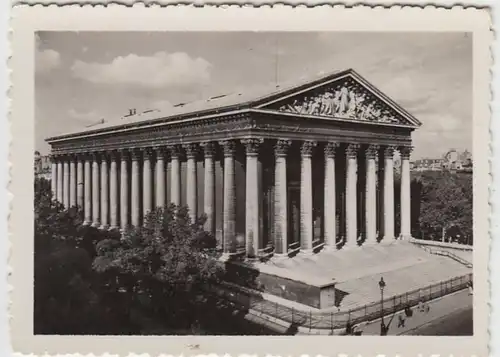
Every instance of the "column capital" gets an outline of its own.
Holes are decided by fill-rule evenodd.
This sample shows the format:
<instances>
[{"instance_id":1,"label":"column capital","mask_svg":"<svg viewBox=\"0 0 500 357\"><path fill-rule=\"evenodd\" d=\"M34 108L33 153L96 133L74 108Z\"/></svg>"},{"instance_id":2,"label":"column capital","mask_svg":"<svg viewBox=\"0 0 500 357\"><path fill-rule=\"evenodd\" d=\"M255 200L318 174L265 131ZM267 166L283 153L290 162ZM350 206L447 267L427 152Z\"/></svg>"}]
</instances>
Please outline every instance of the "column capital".
<instances>
[{"instance_id":1,"label":"column capital","mask_svg":"<svg viewBox=\"0 0 500 357\"><path fill-rule=\"evenodd\" d=\"M391 159L393 158L395 149L396 149L395 146L387 146L385 147L384 148L384 157L387 159Z\"/></svg>"},{"instance_id":2,"label":"column capital","mask_svg":"<svg viewBox=\"0 0 500 357\"><path fill-rule=\"evenodd\" d=\"M346 154L346 156L349 160L349 158L353 159L357 158L357 155L360 148L360 146L359 144L351 143L349 144L348 144L345 150Z\"/></svg>"},{"instance_id":3,"label":"column capital","mask_svg":"<svg viewBox=\"0 0 500 357\"><path fill-rule=\"evenodd\" d=\"M112 161L117 161L120 157L120 151L118 150L110 150L109 152L109 156Z\"/></svg>"},{"instance_id":4,"label":"column capital","mask_svg":"<svg viewBox=\"0 0 500 357\"><path fill-rule=\"evenodd\" d=\"M95 152L90 152L89 155L93 161L100 161L100 160L102 157L102 152L97 152L97 151Z\"/></svg>"},{"instance_id":5,"label":"column capital","mask_svg":"<svg viewBox=\"0 0 500 357\"><path fill-rule=\"evenodd\" d=\"M289 148L291 145L291 141L289 140L285 140L279 139L281 140L277 140L274 147L276 156L286 156Z\"/></svg>"},{"instance_id":6,"label":"column capital","mask_svg":"<svg viewBox=\"0 0 500 357\"><path fill-rule=\"evenodd\" d=\"M412 146L401 146L398 148L401 156L401 159L409 159L413 148Z\"/></svg>"},{"instance_id":7,"label":"column capital","mask_svg":"<svg viewBox=\"0 0 500 357\"><path fill-rule=\"evenodd\" d=\"M141 156L141 150L134 148L132 149L129 150L129 151L132 161L136 161L140 160Z\"/></svg>"},{"instance_id":8,"label":"column capital","mask_svg":"<svg viewBox=\"0 0 500 357\"><path fill-rule=\"evenodd\" d=\"M223 148L225 158L226 157L230 157L234 156L236 149L236 144L234 140L226 140L222 141L219 141L219 146L220 144Z\"/></svg>"},{"instance_id":9,"label":"column capital","mask_svg":"<svg viewBox=\"0 0 500 357\"><path fill-rule=\"evenodd\" d=\"M334 158L336 154L336 150L339 146L339 143L337 142L327 142L325 146L324 147L324 152L326 157Z\"/></svg>"},{"instance_id":10,"label":"column capital","mask_svg":"<svg viewBox=\"0 0 500 357\"><path fill-rule=\"evenodd\" d=\"M197 143L187 143L182 146L186 153L187 158L195 158L198 152L198 148L199 148Z\"/></svg>"},{"instance_id":11,"label":"column capital","mask_svg":"<svg viewBox=\"0 0 500 357\"><path fill-rule=\"evenodd\" d=\"M171 157L177 159L181 156L181 148L179 145L175 144L171 145L169 145L165 148L167 149Z\"/></svg>"},{"instance_id":12,"label":"column capital","mask_svg":"<svg viewBox=\"0 0 500 357\"><path fill-rule=\"evenodd\" d=\"M246 154L249 155L258 155L259 150L260 146L263 142L263 138L249 138L241 140L241 143L245 146Z\"/></svg>"},{"instance_id":13,"label":"column capital","mask_svg":"<svg viewBox=\"0 0 500 357\"><path fill-rule=\"evenodd\" d=\"M125 161L129 158L130 154L130 150L123 148L121 148L116 151L119 156L120 156L121 160L121 161Z\"/></svg>"},{"instance_id":14,"label":"column capital","mask_svg":"<svg viewBox=\"0 0 500 357\"><path fill-rule=\"evenodd\" d=\"M203 142L199 144L203 149L204 154L205 158L210 157L214 157L215 155L215 146L214 142Z\"/></svg>"},{"instance_id":15,"label":"column capital","mask_svg":"<svg viewBox=\"0 0 500 357\"><path fill-rule=\"evenodd\" d=\"M155 146L154 148L153 146L153 151L156 153L157 159L164 159L167 155L168 154L166 148L163 146Z\"/></svg>"},{"instance_id":16,"label":"column capital","mask_svg":"<svg viewBox=\"0 0 500 357\"><path fill-rule=\"evenodd\" d=\"M146 148L141 148L140 151L142 154L144 159L151 159L153 154L153 149L150 147L144 147Z\"/></svg>"},{"instance_id":17,"label":"column capital","mask_svg":"<svg viewBox=\"0 0 500 357\"><path fill-rule=\"evenodd\" d=\"M367 160L368 159L375 159L380 148L381 147L377 144L371 144L366 148L365 152Z\"/></svg>"},{"instance_id":18,"label":"column capital","mask_svg":"<svg viewBox=\"0 0 500 357\"><path fill-rule=\"evenodd\" d=\"M311 156L313 151L314 147L316 147L317 143L316 141L303 141L301 147L301 155L304 156Z\"/></svg>"}]
</instances>

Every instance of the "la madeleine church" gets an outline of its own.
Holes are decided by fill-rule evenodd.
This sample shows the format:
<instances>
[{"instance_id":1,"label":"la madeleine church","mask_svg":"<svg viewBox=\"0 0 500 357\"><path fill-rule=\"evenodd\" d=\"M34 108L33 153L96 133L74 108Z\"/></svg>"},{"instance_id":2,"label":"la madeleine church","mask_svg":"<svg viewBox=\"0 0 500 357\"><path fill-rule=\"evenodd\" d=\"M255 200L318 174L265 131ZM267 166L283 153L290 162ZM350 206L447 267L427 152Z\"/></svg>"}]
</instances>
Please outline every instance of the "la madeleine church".
<instances>
[{"instance_id":1,"label":"la madeleine church","mask_svg":"<svg viewBox=\"0 0 500 357\"><path fill-rule=\"evenodd\" d=\"M286 88L271 87L264 91L223 95L196 102L177 104L167 112L152 110L140 113L133 111L125 117L84 128L80 131L49 138L52 157L52 188L54 196L67 207L77 205L83 208L85 223L104 229L121 229L141 225L145 214L155 207L170 203L189 206L191 218L206 214L206 230L214 234L220 248L227 257L287 256L299 252L313 253L323 249L340 249L410 237L410 170L411 134L421 123L353 70L349 69ZM395 223L394 152L399 151L401 160L400 225Z\"/></svg>"}]
</instances>

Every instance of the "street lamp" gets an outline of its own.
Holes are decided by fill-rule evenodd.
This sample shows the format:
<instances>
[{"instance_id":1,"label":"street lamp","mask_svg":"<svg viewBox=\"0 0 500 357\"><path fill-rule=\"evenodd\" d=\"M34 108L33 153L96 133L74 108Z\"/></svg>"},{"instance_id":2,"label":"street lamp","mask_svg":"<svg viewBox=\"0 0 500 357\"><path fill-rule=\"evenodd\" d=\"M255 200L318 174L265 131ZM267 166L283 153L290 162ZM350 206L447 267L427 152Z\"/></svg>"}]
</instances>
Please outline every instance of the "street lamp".
<instances>
[{"instance_id":1,"label":"street lamp","mask_svg":"<svg viewBox=\"0 0 500 357\"><path fill-rule=\"evenodd\" d=\"M383 298L383 292L386 285L385 281L384 280L382 276L381 278L378 284L379 284L379 286L381 294L381 325L380 327L381 331L381 335L385 335L385 330L386 330L384 321L384 317Z\"/></svg>"}]
</instances>

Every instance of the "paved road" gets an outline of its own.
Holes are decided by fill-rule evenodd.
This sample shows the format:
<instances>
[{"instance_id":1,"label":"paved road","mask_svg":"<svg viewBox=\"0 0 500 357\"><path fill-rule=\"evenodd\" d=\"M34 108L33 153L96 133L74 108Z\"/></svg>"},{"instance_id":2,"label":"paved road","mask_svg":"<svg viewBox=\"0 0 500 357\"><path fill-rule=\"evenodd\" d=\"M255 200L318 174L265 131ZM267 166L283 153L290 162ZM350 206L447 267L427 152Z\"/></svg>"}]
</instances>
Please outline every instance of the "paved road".
<instances>
[{"instance_id":1,"label":"paved road","mask_svg":"<svg viewBox=\"0 0 500 357\"><path fill-rule=\"evenodd\" d=\"M467 307L467 308L456 311L446 316L441 317L415 329L407 332L406 335L443 336L471 336L473 333L473 312L471 307Z\"/></svg>"}]
</instances>

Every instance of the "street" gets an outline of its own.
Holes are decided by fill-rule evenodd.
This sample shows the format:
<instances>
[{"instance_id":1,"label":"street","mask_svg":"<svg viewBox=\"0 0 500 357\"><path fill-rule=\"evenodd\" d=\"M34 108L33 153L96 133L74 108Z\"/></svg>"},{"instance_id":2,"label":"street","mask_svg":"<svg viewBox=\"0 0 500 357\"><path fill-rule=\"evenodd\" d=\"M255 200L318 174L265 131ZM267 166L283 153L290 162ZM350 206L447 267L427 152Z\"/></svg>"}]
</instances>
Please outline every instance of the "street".
<instances>
[{"instance_id":1,"label":"street","mask_svg":"<svg viewBox=\"0 0 500 357\"><path fill-rule=\"evenodd\" d=\"M450 314L439 318L405 333L405 335L444 336L469 336L473 334L473 314L472 307L468 307L454 312Z\"/></svg>"}]
</instances>

